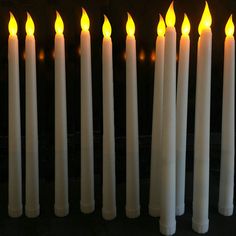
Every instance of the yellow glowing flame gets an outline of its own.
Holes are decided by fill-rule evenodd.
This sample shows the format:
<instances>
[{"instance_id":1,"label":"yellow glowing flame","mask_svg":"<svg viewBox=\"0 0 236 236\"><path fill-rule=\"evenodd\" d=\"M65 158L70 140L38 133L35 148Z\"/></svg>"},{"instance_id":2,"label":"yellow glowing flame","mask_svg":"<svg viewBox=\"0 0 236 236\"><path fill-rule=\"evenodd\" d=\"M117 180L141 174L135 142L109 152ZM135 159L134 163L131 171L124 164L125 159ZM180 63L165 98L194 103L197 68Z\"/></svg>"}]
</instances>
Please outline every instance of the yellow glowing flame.
<instances>
[{"instance_id":1,"label":"yellow glowing flame","mask_svg":"<svg viewBox=\"0 0 236 236\"><path fill-rule=\"evenodd\" d=\"M9 31L10 35L16 35L17 33L18 28L17 23L13 14L10 12L10 18L8 26Z\"/></svg>"},{"instance_id":2,"label":"yellow glowing flame","mask_svg":"<svg viewBox=\"0 0 236 236\"><path fill-rule=\"evenodd\" d=\"M198 29L199 34L201 35L202 30L205 29L210 28L210 27L212 23L212 19L208 4L206 1L205 6L205 7L200 23Z\"/></svg>"},{"instance_id":3,"label":"yellow glowing flame","mask_svg":"<svg viewBox=\"0 0 236 236\"><path fill-rule=\"evenodd\" d=\"M162 16L160 14L159 18L159 22L157 28L157 34L160 36L164 36L165 34L166 28L164 20Z\"/></svg>"},{"instance_id":4,"label":"yellow glowing flame","mask_svg":"<svg viewBox=\"0 0 236 236\"><path fill-rule=\"evenodd\" d=\"M102 29L104 37L110 37L111 35L111 33L112 29L109 21L107 17L106 16L105 14L104 16L104 21Z\"/></svg>"},{"instance_id":5,"label":"yellow glowing flame","mask_svg":"<svg viewBox=\"0 0 236 236\"><path fill-rule=\"evenodd\" d=\"M59 13L56 11L56 15L55 26L55 30L57 34L63 34L64 28L64 24L62 19Z\"/></svg>"},{"instance_id":6,"label":"yellow glowing flame","mask_svg":"<svg viewBox=\"0 0 236 236\"><path fill-rule=\"evenodd\" d=\"M81 26L82 30L87 31L89 30L90 25L90 21L88 16L84 8L82 8L82 13L81 22Z\"/></svg>"},{"instance_id":7,"label":"yellow glowing flame","mask_svg":"<svg viewBox=\"0 0 236 236\"><path fill-rule=\"evenodd\" d=\"M129 36L133 36L135 33L135 25L133 20L130 14L128 13L127 12L128 16L128 19L126 25L126 31Z\"/></svg>"},{"instance_id":8,"label":"yellow glowing flame","mask_svg":"<svg viewBox=\"0 0 236 236\"><path fill-rule=\"evenodd\" d=\"M225 27L225 32L226 36L233 36L234 34L234 27L235 29L232 17L232 15L231 15Z\"/></svg>"},{"instance_id":9,"label":"yellow glowing flame","mask_svg":"<svg viewBox=\"0 0 236 236\"><path fill-rule=\"evenodd\" d=\"M191 28L189 20L186 14L184 14L184 19L182 25L181 32L182 30L182 35L188 35L190 32L190 28Z\"/></svg>"},{"instance_id":10,"label":"yellow glowing flame","mask_svg":"<svg viewBox=\"0 0 236 236\"><path fill-rule=\"evenodd\" d=\"M33 21L29 13L27 11L27 19L25 27L27 35L33 35L35 30L34 22Z\"/></svg>"},{"instance_id":11,"label":"yellow glowing flame","mask_svg":"<svg viewBox=\"0 0 236 236\"><path fill-rule=\"evenodd\" d=\"M167 27L173 27L175 26L176 18L174 10L174 3L172 2L167 12L165 20L166 20L166 23Z\"/></svg>"}]
</instances>

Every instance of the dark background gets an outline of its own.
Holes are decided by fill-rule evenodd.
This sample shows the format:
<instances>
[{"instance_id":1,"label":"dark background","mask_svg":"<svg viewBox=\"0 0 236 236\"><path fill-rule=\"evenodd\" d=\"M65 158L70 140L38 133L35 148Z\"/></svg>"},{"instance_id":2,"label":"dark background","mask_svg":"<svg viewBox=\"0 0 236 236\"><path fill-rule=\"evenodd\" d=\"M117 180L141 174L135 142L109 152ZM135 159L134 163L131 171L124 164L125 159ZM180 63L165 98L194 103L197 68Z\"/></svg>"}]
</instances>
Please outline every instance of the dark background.
<instances>
[{"instance_id":1,"label":"dark background","mask_svg":"<svg viewBox=\"0 0 236 236\"><path fill-rule=\"evenodd\" d=\"M136 26L137 54L138 80L139 135L140 143L140 175L142 180L148 181L150 169L150 158L153 94L154 63L151 59L152 52L155 51L156 29L160 12L164 17L171 1L160 0L64 0L0 0L0 7L0 139L0 182L6 185L8 176L8 73L7 48L9 11L12 11L18 23L19 50L20 64L20 85L21 107L23 179L24 181L25 141L25 71L24 50L26 11L30 12L35 24L35 33L37 52L37 77L39 144L40 181L44 183L53 183L54 175L54 62L53 58L55 10L59 11L63 19L65 27L67 90L68 131L69 163L69 174L70 180L77 180L80 175L80 55L79 57L81 7L85 8L89 16L91 24L90 28L92 43L92 73L95 164L95 176L98 192L101 192L102 172L102 74L101 50L103 14L107 14L112 26L114 73L115 121L117 183L122 185L125 181L125 113L126 109L125 82L125 61L124 56L125 46L127 11L131 13ZM236 13L236 0L208 0L209 5L213 20L212 28L213 34L212 77L211 110L211 171L218 176L219 172L220 142L221 125L224 40L225 36L224 29L229 16ZM202 0L176 0L174 5L176 14L177 48L181 34L181 29L184 13L187 13L191 23L191 44L189 90L188 114L187 169L191 174L193 167L193 148L196 72L196 57L198 33L198 25L206 3ZM50 185L48 192L53 196L53 185ZM44 54L44 59L39 59L40 52ZM79 189L79 185L75 188Z\"/></svg>"}]
</instances>

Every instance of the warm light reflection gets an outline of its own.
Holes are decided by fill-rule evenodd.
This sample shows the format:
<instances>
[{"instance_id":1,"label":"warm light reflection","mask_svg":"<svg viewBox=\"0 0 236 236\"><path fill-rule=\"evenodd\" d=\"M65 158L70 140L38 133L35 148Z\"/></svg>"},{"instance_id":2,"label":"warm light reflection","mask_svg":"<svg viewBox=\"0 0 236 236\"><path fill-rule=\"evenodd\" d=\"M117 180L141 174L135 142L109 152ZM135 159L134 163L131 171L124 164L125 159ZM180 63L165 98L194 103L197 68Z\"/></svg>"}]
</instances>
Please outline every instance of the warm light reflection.
<instances>
[{"instance_id":1,"label":"warm light reflection","mask_svg":"<svg viewBox=\"0 0 236 236\"><path fill-rule=\"evenodd\" d=\"M188 18L186 14L184 14L184 19L182 25L181 32L182 30L182 35L189 35L190 31L190 23Z\"/></svg>"},{"instance_id":2,"label":"warm light reflection","mask_svg":"<svg viewBox=\"0 0 236 236\"><path fill-rule=\"evenodd\" d=\"M57 12L59 11L56 11L56 15L55 26L55 30L57 34L63 34L64 28L64 24L62 19L59 13Z\"/></svg>"},{"instance_id":3,"label":"warm light reflection","mask_svg":"<svg viewBox=\"0 0 236 236\"><path fill-rule=\"evenodd\" d=\"M162 36L162 38L165 34L166 28L164 20L161 14L159 16L159 22L157 28L157 32L158 36Z\"/></svg>"},{"instance_id":4,"label":"warm light reflection","mask_svg":"<svg viewBox=\"0 0 236 236\"><path fill-rule=\"evenodd\" d=\"M38 57L40 61L44 61L45 57L45 54L43 49L40 49Z\"/></svg>"},{"instance_id":5,"label":"warm light reflection","mask_svg":"<svg viewBox=\"0 0 236 236\"><path fill-rule=\"evenodd\" d=\"M208 4L206 1L205 6L205 7L200 23L198 29L199 35L201 35L201 32L205 29L210 28L210 27L212 23L212 19Z\"/></svg>"},{"instance_id":6,"label":"warm light reflection","mask_svg":"<svg viewBox=\"0 0 236 236\"><path fill-rule=\"evenodd\" d=\"M128 13L127 12L128 16L128 19L126 25L126 31L129 36L133 36L135 33L135 25L133 20L130 14Z\"/></svg>"},{"instance_id":7,"label":"warm light reflection","mask_svg":"<svg viewBox=\"0 0 236 236\"><path fill-rule=\"evenodd\" d=\"M228 36L229 37L234 35L234 27L235 29L232 17L232 15L231 15L225 27L225 32L226 36Z\"/></svg>"},{"instance_id":8,"label":"warm light reflection","mask_svg":"<svg viewBox=\"0 0 236 236\"><path fill-rule=\"evenodd\" d=\"M175 26L176 18L174 10L174 3L172 2L167 12L165 20L166 20L166 23L167 27L173 27Z\"/></svg>"},{"instance_id":9,"label":"warm light reflection","mask_svg":"<svg viewBox=\"0 0 236 236\"><path fill-rule=\"evenodd\" d=\"M10 12L10 18L8 26L9 31L10 35L16 35L17 33L18 28L17 23L13 14Z\"/></svg>"},{"instance_id":10,"label":"warm light reflection","mask_svg":"<svg viewBox=\"0 0 236 236\"><path fill-rule=\"evenodd\" d=\"M35 30L34 22L33 21L29 13L27 11L27 19L25 27L27 35L33 35Z\"/></svg>"},{"instance_id":11,"label":"warm light reflection","mask_svg":"<svg viewBox=\"0 0 236 236\"><path fill-rule=\"evenodd\" d=\"M123 55L123 59L126 60L126 51L124 51Z\"/></svg>"},{"instance_id":12,"label":"warm light reflection","mask_svg":"<svg viewBox=\"0 0 236 236\"><path fill-rule=\"evenodd\" d=\"M107 17L106 16L105 14L104 17L104 21L102 29L104 37L108 37L108 39L111 35L111 33L112 29L109 21Z\"/></svg>"},{"instance_id":13,"label":"warm light reflection","mask_svg":"<svg viewBox=\"0 0 236 236\"><path fill-rule=\"evenodd\" d=\"M88 16L84 8L82 8L82 15L81 20L80 24L81 22L81 27L83 31L88 31L90 26L90 21Z\"/></svg>"},{"instance_id":14,"label":"warm light reflection","mask_svg":"<svg viewBox=\"0 0 236 236\"><path fill-rule=\"evenodd\" d=\"M155 50L152 50L150 57L151 61L154 62L155 62L156 59L156 55Z\"/></svg>"},{"instance_id":15,"label":"warm light reflection","mask_svg":"<svg viewBox=\"0 0 236 236\"><path fill-rule=\"evenodd\" d=\"M141 62L145 61L145 57L146 57L144 50L142 49L139 54L139 59Z\"/></svg>"}]
</instances>

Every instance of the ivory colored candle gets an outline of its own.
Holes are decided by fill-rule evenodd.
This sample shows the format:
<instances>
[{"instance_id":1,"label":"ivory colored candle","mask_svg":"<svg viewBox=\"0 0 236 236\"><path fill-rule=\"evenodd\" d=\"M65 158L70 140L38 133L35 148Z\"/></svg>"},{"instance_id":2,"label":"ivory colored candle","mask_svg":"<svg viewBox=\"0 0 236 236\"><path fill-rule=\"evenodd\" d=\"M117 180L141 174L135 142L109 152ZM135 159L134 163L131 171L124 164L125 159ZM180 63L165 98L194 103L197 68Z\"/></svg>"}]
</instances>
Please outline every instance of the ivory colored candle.
<instances>
[{"instance_id":1,"label":"ivory colored candle","mask_svg":"<svg viewBox=\"0 0 236 236\"><path fill-rule=\"evenodd\" d=\"M170 6L166 15L166 25L167 25L165 37L164 81L163 100L163 126L162 139L161 174L161 194L160 229L161 233L165 235L172 235L175 233L176 229L175 211L176 205L176 148L176 31L174 26L175 24L175 14L172 1L172 3Z\"/></svg>"},{"instance_id":2,"label":"ivory colored candle","mask_svg":"<svg viewBox=\"0 0 236 236\"><path fill-rule=\"evenodd\" d=\"M186 14L185 13L184 20L182 26L182 34L180 42L179 59L178 75L177 94L177 99L176 122L176 215L183 215L185 210L185 184L186 162L186 146L187 124L187 115L188 93L188 88L189 66L190 40L189 37L190 27L190 23Z\"/></svg>"},{"instance_id":3,"label":"ivory colored candle","mask_svg":"<svg viewBox=\"0 0 236 236\"><path fill-rule=\"evenodd\" d=\"M65 60L65 45L63 32L64 30L64 25L60 15L57 11L56 13L55 30L56 32L54 44L55 50L55 200L54 211L56 216L61 217L65 216L69 213L68 190L68 167L67 132L67 120L66 97L66 83Z\"/></svg>"},{"instance_id":4,"label":"ivory colored candle","mask_svg":"<svg viewBox=\"0 0 236 236\"><path fill-rule=\"evenodd\" d=\"M199 233L205 233L208 231L209 223L208 217L209 205L209 154L210 122L210 117L211 75L211 63L212 41L212 34L210 26L212 21L209 9L207 2L199 27L199 33L200 35L198 43L197 68L196 102L195 121L195 133L194 156L194 170L193 203L193 211L192 226L193 230Z\"/></svg>"},{"instance_id":5,"label":"ivory colored candle","mask_svg":"<svg viewBox=\"0 0 236 236\"><path fill-rule=\"evenodd\" d=\"M21 159L21 130L20 107L20 100L19 77L19 62L18 41L17 32L18 28L17 23L12 13L10 11L10 19L8 27L10 34L8 40L8 60L9 98L9 144L9 178L8 195L8 213L10 217L18 217L22 215L22 182Z\"/></svg>"},{"instance_id":6,"label":"ivory colored candle","mask_svg":"<svg viewBox=\"0 0 236 236\"><path fill-rule=\"evenodd\" d=\"M94 189L94 166L93 135L93 123L92 100L92 82L91 59L91 52L90 35L89 31L90 23L88 16L85 10L82 7L82 11L81 26L82 28L80 40L81 58L81 195L80 208L83 213L91 213L95 210Z\"/></svg>"},{"instance_id":7,"label":"ivory colored candle","mask_svg":"<svg viewBox=\"0 0 236 236\"><path fill-rule=\"evenodd\" d=\"M140 207L139 172L139 153L138 130L138 115L137 92L137 76L136 53L136 42L134 34L135 32L135 25L132 18L128 12L128 18L126 26L127 35L126 42L126 216L129 218L137 218L140 214Z\"/></svg>"},{"instance_id":8,"label":"ivory colored candle","mask_svg":"<svg viewBox=\"0 0 236 236\"><path fill-rule=\"evenodd\" d=\"M222 126L221 158L220 182L219 201L218 208L220 213L225 216L229 216L233 214L234 180L234 172L235 142L235 136L234 134L235 130L234 126L235 118L235 69L235 49L234 30L234 26L231 15L230 19L226 25L225 31L226 35L225 43L224 56L224 75L223 98Z\"/></svg>"},{"instance_id":9,"label":"ivory colored candle","mask_svg":"<svg viewBox=\"0 0 236 236\"><path fill-rule=\"evenodd\" d=\"M164 61L165 33L165 22L160 14L160 19L158 24L157 31L158 35L156 41L156 56L155 65L154 86L153 109L152 132L151 162L150 184L149 205L149 215L156 217L160 216L160 205L161 183L161 161L162 139L162 120L163 98Z\"/></svg>"},{"instance_id":10,"label":"ivory colored candle","mask_svg":"<svg viewBox=\"0 0 236 236\"><path fill-rule=\"evenodd\" d=\"M38 130L37 107L37 97L36 64L35 48L35 44L34 29L35 31L34 23L28 12L27 14L26 29L25 50L26 56L25 60L26 66L26 82L25 80L26 86L26 186L25 213L27 217L36 217L40 214L39 195L39 178L38 155Z\"/></svg>"}]
</instances>

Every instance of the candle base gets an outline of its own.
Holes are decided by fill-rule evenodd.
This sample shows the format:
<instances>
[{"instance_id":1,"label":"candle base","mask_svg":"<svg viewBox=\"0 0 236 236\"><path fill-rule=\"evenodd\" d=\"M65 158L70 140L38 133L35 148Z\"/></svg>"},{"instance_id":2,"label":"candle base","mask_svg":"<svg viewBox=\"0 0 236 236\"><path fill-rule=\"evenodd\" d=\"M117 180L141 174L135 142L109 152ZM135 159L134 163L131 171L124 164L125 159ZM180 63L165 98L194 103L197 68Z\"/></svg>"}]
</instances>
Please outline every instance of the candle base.
<instances>
[{"instance_id":1,"label":"candle base","mask_svg":"<svg viewBox=\"0 0 236 236\"><path fill-rule=\"evenodd\" d=\"M209 226L209 220L205 223L199 223L193 220L192 221L192 229L196 232L200 234L204 234L208 232Z\"/></svg>"},{"instance_id":2,"label":"candle base","mask_svg":"<svg viewBox=\"0 0 236 236\"><path fill-rule=\"evenodd\" d=\"M231 207L223 207L219 206L218 209L218 211L221 215L226 216L231 216L233 213L233 206Z\"/></svg>"},{"instance_id":3,"label":"candle base","mask_svg":"<svg viewBox=\"0 0 236 236\"><path fill-rule=\"evenodd\" d=\"M139 207L136 209L128 209L126 206L126 217L131 219L136 218L140 216L140 207Z\"/></svg>"},{"instance_id":4,"label":"candle base","mask_svg":"<svg viewBox=\"0 0 236 236\"><path fill-rule=\"evenodd\" d=\"M102 211L102 215L105 220L112 220L116 218L116 208L114 208L111 210L107 210L103 208Z\"/></svg>"},{"instance_id":5,"label":"candle base","mask_svg":"<svg viewBox=\"0 0 236 236\"><path fill-rule=\"evenodd\" d=\"M67 206L62 208L54 206L54 212L57 217L64 217L68 215L69 213L69 203Z\"/></svg>"},{"instance_id":6,"label":"candle base","mask_svg":"<svg viewBox=\"0 0 236 236\"><path fill-rule=\"evenodd\" d=\"M23 207L22 206L18 208L12 208L8 206L8 213L9 217L16 218L22 216L23 212Z\"/></svg>"},{"instance_id":7,"label":"candle base","mask_svg":"<svg viewBox=\"0 0 236 236\"><path fill-rule=\"evenodd\" d=\"M153 217L160 217L160 207L155 207L149 206L149 215Z\"/></svg>"},{"instance_id":8,"label":"candle base","mask_svg":"<svg viewBox=\"0 0 236 236\"><path fill-rule=\"evenodd\" d=\"M170 235L171 235L175 234L176 230L176 221L175 221L170 225L165 225L160 222L160 230L161 234L169 236Z\"/></svg>"},{"instance_id":9,"label":"candle base","mask_svg":"<svg viewBox=\"0 0 236 236\"><path fill-rule=\"evenodd\" d=\"M82 213L87 214L93 213L95 209L95 202L94 200L92 204L88 204L80 203L80 208Z\"/></svg>"},{"instance_id":10,"label":"candle base","mask_svg":"<svg viewBox=\"0 0 236 236\"><path fill-rule=\"evenodd\" d=\"M32 208L25 206L25 215L29 218L35 218L39 216L40 212L40 206L35 207L37 208Z\"/></svg>"},{"instance_id":11,"label":"candle base","mask_svg":"<svg viewBox=\"0 0 236 236\"><path fill-rule=\"evenodd\" d=\"M178 216L182 216L184 214L185 210L185 205L180 205L182 206L177 206L176 209L176 215Z\"/></svg>"}]
</instances>

